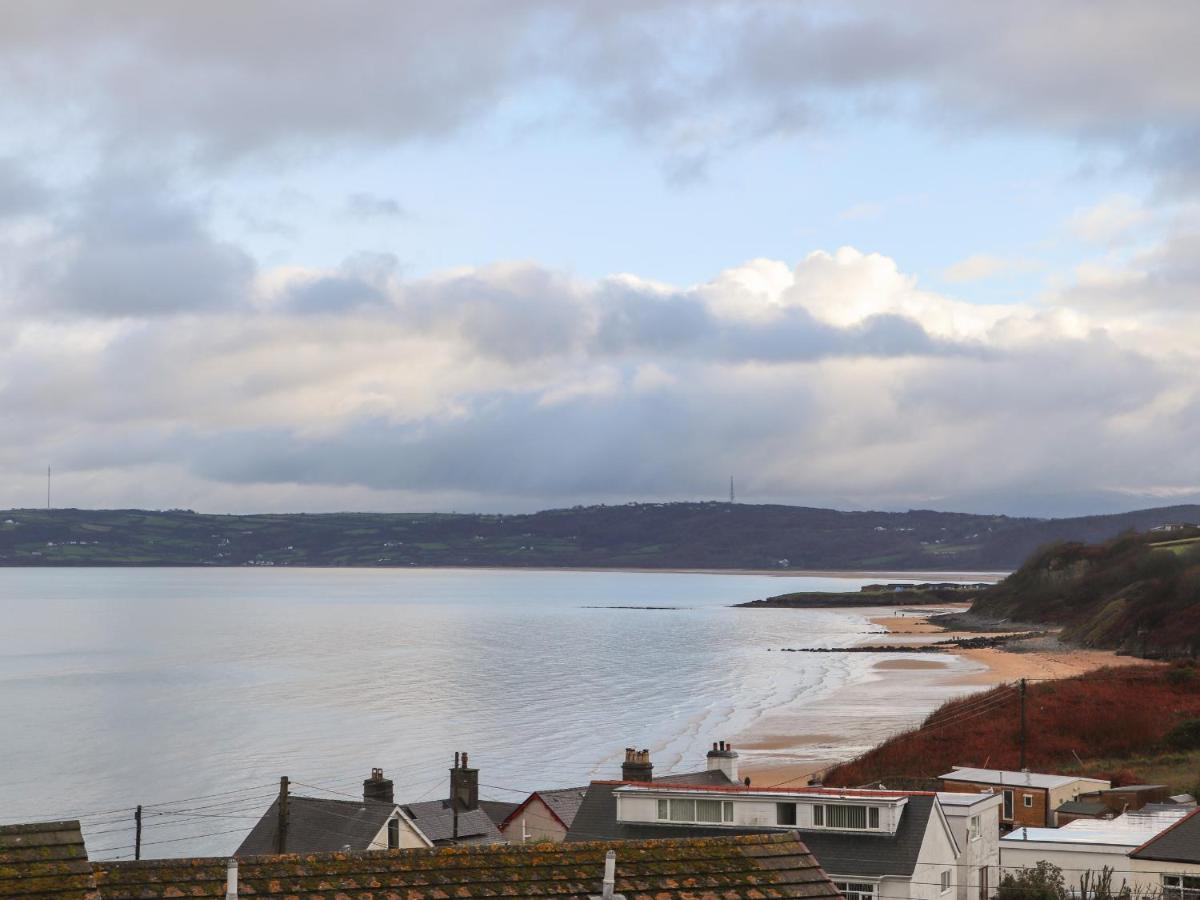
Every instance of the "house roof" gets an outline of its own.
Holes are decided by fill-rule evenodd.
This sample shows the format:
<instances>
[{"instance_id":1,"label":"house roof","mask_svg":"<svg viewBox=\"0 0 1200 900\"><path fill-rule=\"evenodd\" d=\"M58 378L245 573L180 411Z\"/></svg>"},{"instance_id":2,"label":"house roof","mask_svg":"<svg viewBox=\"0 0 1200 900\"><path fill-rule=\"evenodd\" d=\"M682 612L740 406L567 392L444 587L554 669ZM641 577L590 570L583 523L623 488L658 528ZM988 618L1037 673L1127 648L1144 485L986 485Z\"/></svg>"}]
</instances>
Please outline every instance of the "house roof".
<instances>
[{"instance_id":1,"label":"house roof","mask_svg":"<svg viewBox=\"0 0 1200 900\"><path fill-rule=\"evenodd\" d=\"M795 830L827 872L838 875L878 877L884 875L910 876L913 872L934 806L934 795L926 792L898 794L908 798L896 832L892 834L864 834L815 830ZM784 830L778 827L675 825L617 822L615 790L626 784L622 782L592 782L566 838L567 842L594 839L636 840L649 838L690 837L736 834L777 833ZM846 795L873 795L872 792L858 791ZM899 792L876 792L876 794L895 794ZM824 793L840 793L827 788Z\"/></svg>"},{"instance_id":2,"label":"house roof","mask_svg":"<svg viewBox=\"0 0 1200 900\"><path fill-rule=\"evenodd\" d=\"M1058 828L1018 828L1001 838L1002 846L1015 848L1023 842L1035 842L1078 845L1100 845L1136 848L1140 847L1169 828L1189 813L1186 808L1149 812L1143 810L1128 812L1111 819L1079 819Z\"/></svg>"},{"instance_id":3,"label":"house roof","mask_svg":"<svg viewBox=\"0 0 1200 900\"><path fill-rule=\"evenodd\" d=\"M654 782L639 782L617 781L592 782L612 784L626 790L635 791L641 790L652 791L667 787L673 791L677 790L764 795L768 794L813 796L839 798L901 799L916 796L934 796L933 792L860 789L825 787L753 786L733 783L710 785L684 782L670 783L656 778Z\"/></svg>"},{"instance_id":4,"label":"house roof","mask_svg":"<svg viewBox=\"0 0 1200 900\"><path fill-rule=\"evenodd\" d=\"M1133 851L1130 856L1134 858L1164 861L1200 864L1200 808L1191 812L1168 828Z\"/></svg>"},{"instance_id":5,"label":"house roof","mask_svg":"<svg viewBox=\"0 0 1200 900\"><path fill-rule=\"evenodd\" d=\"M454 813L449 799L401 804L401 808L412 820L414 825L432 842L448 841L454 839ZM501 842L503 838L492 819L482 805L474 810L459 810L457 835L459 839L485 840L491 842Z\"/></svg>"},{"instance_id":6,"label":"house roof","mask_svg":"<svg viewBox=\"0 0 1200 900\"><path fill-rule=\"evenodd\" d=\"M1085 816L1098 816L1112 812L1106 804L1098 801L1076 800L1062 803L1055 809L1055 813Z\"/></svg>"},{"instance_id":7,"label":"house roof","mask_svg":"<svg viewBox=\"0 0 1200 900\"><path fill-rule=\"evenodd\" d=\"M479 806L488 816L494 824L498 827L518 808L519 804L514 802L485 800L479 800Z\"/></svg>"},{"instance_id":8,"label":"house roof","mask_svg":"<svg viewBox=\"0 0 1200 900\"><path fill-rule=\"evenodd\" d=\"M51 898L55 900L99 900L99 895L87 856L78 821L73 820L0 827L0 899L9 900L20 898Z\"/></svg>"},{"instance_id":9,"label":"house roof","mask_svg":"<svg viewBox=\"0 0 1200 900\"><path fill-rule=\"evenodd\" d=\"M599 842L513 846L478 846L409 851L376 851L248 858L239 862L239 890L260 900L315 900L337 896L352 896L357 900L428 900L435 898L532 897L580 900L599 894L607 850L616 851L616 891L630 900L749 900L753 898L801 898L839 900L838 892L795 833L782 833L675 841L664 840L619 844ZM138 862L96 862L96 877L106 900L155 900L167 897L223 898L225 893L226 859L213 858Z\"/></svg>"},{"instance_id":10,"label":"house roof","mask_svg":"<svg viewBox=\"0 0 1200 900\"><path fill-rule=\"evenodd\" d=\"M971 807L989 803L999 805L1002 801L1001 795L994 793L967 793L938 791L937 795L939 802L944 809L958 807Z\"/></svg>"},{"instance_id":11,"label":"house roof","mask_svg":"<svg viewBox=\"0 0 1200 900\"><path fill-rule=\"evenodd\" d=\"M379 801L358 801L290 796L288 802L287 852L308 853L342 850L348 846L353 850L372 849L370 845L396 809L396 804ZM278 799L276 799L233 854L239 857L275 853L278 830Z\"/></svg>"},{"instance_id":12,"label":"house roof","mask_svg":"<svg viewBox=\"0 0 1200 900\"><path fill-rule=\"evenodd\" d=\"M586 786L580 787L536 791L515 807L499 825L502 829L512 821L536 799L540 800L555 819L565 828L569 829L588 789Z\"/></svg>"},{"instance_id":13,"label":"house roof","mask_svg":"<svg viewBox=\"0 0 1200 900\"><path fill-rule=\"evenodd\" d=\"M960 781L1016 787L1030 787L1046 789L1053 789L1081 781L1103 784L1106 788L1111 784L1104 780L1072 775L1068 776L1042 773L962 767L955 767L953 771L939 777L944 781Z\"/></svg>"}]
</instances>

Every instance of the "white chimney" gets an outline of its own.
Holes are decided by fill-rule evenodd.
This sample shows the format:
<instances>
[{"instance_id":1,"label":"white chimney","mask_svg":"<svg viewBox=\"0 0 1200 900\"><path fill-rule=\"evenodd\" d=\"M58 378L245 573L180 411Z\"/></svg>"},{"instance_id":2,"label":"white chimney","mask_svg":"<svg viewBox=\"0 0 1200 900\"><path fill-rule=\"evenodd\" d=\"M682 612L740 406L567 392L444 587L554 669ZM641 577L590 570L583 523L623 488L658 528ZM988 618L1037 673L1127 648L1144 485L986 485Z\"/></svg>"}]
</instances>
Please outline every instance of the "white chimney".
<instances>
[{"instance_id":1,"label":"white chimney","mask_svg":"<svg viewBox=\"0 0 1200 900\"><path fill-rule=\"evenodd\" d=\"M732 745L722 741L712 743L712 749L706 754L707 762L707 769L710 771L718 769L724 772L728 779L734 783L738 782L738 754L733 750Z\"/></svg>"},{"instance_id":2,"label":"white chimney","mask_svg":"<svg viewBox=\"0 0 1200 900\"><path fill-rule=\"evenodd\" d=\"M602 900L613 900L615 885L615 870L616 858L615 851L610 850L606 853L604 875L602 885Z\"/></svg>"},{"instance_id":3,"label":"white chimney","mask_svg":"<svg viewBox=\"0 0 1200 900\"><path fill-rule=\"evenodd\" d=\"M225 900L238 900L238 864L235 858L228 859L227 874L227 882Z\"/></svg>"}]
</instances>

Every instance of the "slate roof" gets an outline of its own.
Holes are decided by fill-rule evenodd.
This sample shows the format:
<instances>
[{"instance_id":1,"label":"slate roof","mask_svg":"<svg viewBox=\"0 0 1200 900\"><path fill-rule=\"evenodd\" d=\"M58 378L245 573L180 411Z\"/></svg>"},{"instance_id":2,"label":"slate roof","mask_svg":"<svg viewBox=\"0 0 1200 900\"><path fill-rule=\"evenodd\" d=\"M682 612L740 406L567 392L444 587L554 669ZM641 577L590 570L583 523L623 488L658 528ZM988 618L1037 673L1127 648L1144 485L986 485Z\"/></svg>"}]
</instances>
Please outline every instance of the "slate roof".
<instances>
[{"instance_id":1,"label":"slate roof","mask_svg":"<svg viewBox=\"0 0 1200 900\"><path fill-rule=\"evenodd\" d=\"M397 804L378 801L362 801L303 797L292 795L288 802L288 830L286 851L297 853L311 853L343 850L348 844L351 850L371 850L370 844L383 828L395 809ZM278 799L276 799L233 854L239 857L275 853L278 828ZM373 849L386 849L386 845Z\"/></svg>"},{"instance_id":2,"label":"slate roof","mask_svg":"<svg viewBox=\"0 0 1200 900\"><path fill-rule=\"evenodd\" d=\"M502 801L479 800L479 805L498 828L519 806L518 803Z\"/></svg>"},{"instance_id":3,"label":"slate roof","mask_svg":"<svg viewBox=\"0 0 1200 900\"><path fill-rule=\"evenodd\" d=\"M647 842L631 844L590 843L460 847L410 851L377 851L247 858L239 863L239 892L260 900L331 900L336 897L352 897L356 900L431 900L435 898L530 897L582 900L600 894L605 855L610 848L616 852L616 891L629 900L740 900L782 898L838 899L840 895L795 833ZM224 898L226 859L198 859L95 863L96 877L106 900L155 900L167 897Z\"/></svg>"},{"instance_id":4,"label":"slate roof","mask_svg":"<svg viewBox=\"0 0 1200 900\"><path fill-rule=\"evenodd\" d=\"M1197 809L1129 854L1132 858L1200 864L1200 809Z\"/></svg>"},{"instance_id":5,"label":"slate roof","mask_svg":"<svg viewBox=\"0 0 1200 900\"><path fill-rule=\"evenodd\" d=\"M9 900L20 898L51 898L55 900L99 900L100 896L95 883L78 822L73 820L0 827L0 899Z\"/></svg>"},{"instance_id":6,"label":"slate roof","mask_svg":"<svg viewBox=\"0 0 1200 900\"><path fill-rule=\"evenodd\" d=\"M518 816L535 798L540 800L563 827L569 829L588 790L588 786L535 791L513 809L510 813L498 826L502 829Z\"/></svg>"},{"instance_id":7,"label":"slate roof","mask_svg":"<svg viewBox=\"0 0 1200 900\"><path fill-rule=\"evenodd\" d=\"M885 875L912 876L936 800L932 793L887 792L908 798L895 834L837 832L817 830L795 830L826 871L838 876L858 876L879 877ZM648 823L621 823L616 820L616 789L624 785L620 782L593 782L566 837L566 841L701 837L717 835L778 833L791 827L770 826L757 828L739 826L671 825ZM821 793L852 794L861 792L826 789ZM798 789L793 793L813 793L812 789Z\"/></svg>"},{"instance_id":8,"label":"slate roof","mask_svg":"<svg viewBox=\"0 0 1200 900\"><path fill-rule=\"evenodd\" d=\"M411 818L418 829L431 841L435 843L453 840L454 833L453 812L449 799L407 804L401 804L401 809ZM458 836L460 840L499 842L504 840L496 825L482 807L468 811L460 811L458 815Z\"/></svg>"}]
</instances>

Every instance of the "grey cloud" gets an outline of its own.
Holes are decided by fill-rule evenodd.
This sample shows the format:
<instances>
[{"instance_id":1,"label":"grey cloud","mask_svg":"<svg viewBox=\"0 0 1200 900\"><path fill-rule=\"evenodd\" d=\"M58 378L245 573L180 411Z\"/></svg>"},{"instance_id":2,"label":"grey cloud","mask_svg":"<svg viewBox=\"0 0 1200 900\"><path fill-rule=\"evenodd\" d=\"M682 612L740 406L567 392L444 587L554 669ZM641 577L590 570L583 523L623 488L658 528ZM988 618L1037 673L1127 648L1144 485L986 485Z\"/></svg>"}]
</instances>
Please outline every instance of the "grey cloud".
<instances>
[{"instance_id":1,"label":"grey cloud","mask_svg":"<svg viewBox=\"0 0 1200 900\"><path fill-rule=\"evenodd\" d=\"M69 311L91 316L141 316L204 311L237 305L243 298L255 267L250 257L237 246L217 240L207 230L202 212L173 196L167 184L146 175L107 174L94 181L81 197L74 211L62 217L54 237L44 245L42 254L25 268L22 285L28 304L42 311Z\"/></svg>"},{"instance_id":2,"label":"grey cloud","mask_svg":"<svg viewBox=\"0 0 1200 900\"><path fill-rule=\"evenodd\" d=\"M1200 312L1200 230L1191 227L1178 230L1168 235L1162 242L1135 255L1126 264L1107 270L1105 275L1090 275L1081 278L1058 295L1058 302L1084 310L1105 312L1138 310L1194 315Z\"/></svg>"},{"instance_id":3,"label":"grey cloud","mask_svg":"<svg viewBox=\"0 0 1200 900\"><path fill-rule=\"evenodd\" d=\"M363 307L382 306L388 302L393 278L398 266L398 259L392 254L364 254L353 256L344 262L338 272L294 283L287 288L283 303L288 311L305 314L332 314L343 313Z\"/></svg>"},{"instance_id":4,"label":"grey cloud","mask_svg":"<svg viewBox=\"0 0 1200 900\"><path fill-rule=\"evenodd\" d=\"M408 212L395 198L380 196L365 192L357 192L352 194L347 198L346 207L347 214L353 218L360 219L392 218L401 219L410 217Z\"/></svg>"},{"instance_id":5,"label":"grey cloud","mask_svg":"<svg viewBox=\"0 0 1200 900\"><path fill-rule=\"evenodd\" d=\"M44 184L33 176L15 160L0 158L0 218L20 215L43 210L51 199L51 192Z\"/></svg>"},{"instance_id":6,"label":"grey cloud","mask_svg":"<svg viewBox=\"0 0 1200 900\"><path fill-rule=\"evenodd\" d=\"M662 149L669 177L684 181L701 176L706 159L732 142L843 121L851 113L916 115L940 129L1007 128L1099 142L1189 184L1196 171L1195 136L1200 130L1200 63L1192 45L1200 14L1189 0L1134 4L1113 0L993 5L944 0L901 0L895 3L659 2L562 5L543 0L468 0L439 4L354 0L334 6L269 0L249 5L220 2L182 6L49 0L9 9L0 43L0 78L20 73L23 95L33 104L67 92L85 113L71 126L98 128L115 141L151 139L195 148L209 161L227 160L267 148L310 152L357 140L391 142L440 137L546 86L565 86L574 92L570 113L621 126Z\"/></svg>"}]
</instances>

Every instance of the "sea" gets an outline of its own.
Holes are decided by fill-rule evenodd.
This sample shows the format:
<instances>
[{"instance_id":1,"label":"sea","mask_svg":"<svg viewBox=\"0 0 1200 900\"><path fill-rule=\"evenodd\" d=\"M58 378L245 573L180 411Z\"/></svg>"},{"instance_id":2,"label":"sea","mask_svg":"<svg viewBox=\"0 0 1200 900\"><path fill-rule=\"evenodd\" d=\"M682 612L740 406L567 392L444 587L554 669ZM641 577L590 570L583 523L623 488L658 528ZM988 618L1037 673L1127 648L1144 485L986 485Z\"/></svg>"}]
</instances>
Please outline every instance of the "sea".
<instances>
[{"instance_id":1,"label":"sea","mask_svg":"<svg viewBox=\"0 0 1200 900\"><path fill-rule=\"evenodd\" d=\"M0 568L0 824L80 818L92 858L131 858L135 807L143 806L142 857L230 854L268 805L286 775L295 795L360 798L362 780L378 767L393 781L398 802L445 797L454 752L468 752L486 798L517 802L534 789L584 785L592 778L618 778L625 747L650 748L656 773L701 769L712 741L740 739L809 709L829 709L839 695L919 674L878 671L876 654L782 652L784 648L848 648L878 631L865 610L737 609L734 604L788 591L855 591L875 578L631 572L413 569ZM927 681L904 716L915 721L954 690ZM855 740L830 737L822 753L850 755L865 748Z\"/></svg>"}]
</instances>

